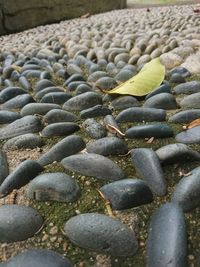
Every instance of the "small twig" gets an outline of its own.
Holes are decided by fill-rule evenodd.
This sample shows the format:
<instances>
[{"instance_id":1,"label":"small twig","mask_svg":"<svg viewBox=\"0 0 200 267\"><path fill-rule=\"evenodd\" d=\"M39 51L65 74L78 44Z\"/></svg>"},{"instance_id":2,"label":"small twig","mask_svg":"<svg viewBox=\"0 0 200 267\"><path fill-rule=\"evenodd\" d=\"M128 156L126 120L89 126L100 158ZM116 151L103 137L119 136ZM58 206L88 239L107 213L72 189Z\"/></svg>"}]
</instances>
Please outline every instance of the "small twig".
<instances>
[{"instance_id":1,"label":"small twig","mask_svg":"<svg viewBox=\"0 0 200 267\"><path fill-rule=\"evenodd\" d=\"M112 210L110 203L110 202L101 191L97 189L98 192L105 202L105 206L107 210L109 216L114 218L115 217Z\"/></svg>"}]
</instances>

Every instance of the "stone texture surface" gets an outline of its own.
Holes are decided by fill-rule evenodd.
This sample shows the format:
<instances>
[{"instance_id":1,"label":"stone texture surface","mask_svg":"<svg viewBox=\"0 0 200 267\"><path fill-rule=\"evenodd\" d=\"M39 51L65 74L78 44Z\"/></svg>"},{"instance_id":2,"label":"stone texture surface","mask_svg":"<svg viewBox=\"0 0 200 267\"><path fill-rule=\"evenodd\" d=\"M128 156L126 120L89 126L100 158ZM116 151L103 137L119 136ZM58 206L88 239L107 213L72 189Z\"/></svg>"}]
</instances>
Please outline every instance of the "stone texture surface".
<instances>
[{"instance_id":1,"label":"stone texture surface","mask_svg":"<svg viewBox=\"0 0 200 267\"><path fill-rule=\"evenodd\" d=\"M93 14L108 11L114 9L124 8L126 5L126 0L103 0L99 1L87 0L51 0L53 1L45 0L17 0L19 1L11 0L0 0L0 35L8 33L20 31L40 25L55 22L66 19L70 19L81 16L87 13Z\"/></svg>"}]
</instances>

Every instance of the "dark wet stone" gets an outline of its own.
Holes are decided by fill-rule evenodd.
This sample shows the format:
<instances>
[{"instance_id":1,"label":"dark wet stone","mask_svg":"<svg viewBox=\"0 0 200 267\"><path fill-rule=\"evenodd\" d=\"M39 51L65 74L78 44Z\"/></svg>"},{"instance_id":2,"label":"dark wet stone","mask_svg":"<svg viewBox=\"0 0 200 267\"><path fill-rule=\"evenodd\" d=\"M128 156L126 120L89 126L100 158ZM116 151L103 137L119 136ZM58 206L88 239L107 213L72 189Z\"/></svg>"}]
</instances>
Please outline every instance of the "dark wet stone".
<instances>
[{"instance_id":1,"label":"dark wet stone","mask_svg":"<svg viewBox=\"0 0 200 267\"><path fill-rule=\"evenodd\" d=\"M21 109L20 114L23 116L38 114L40 115L44 115L48 112L53 109L61 109L61 107L59 105L50 103L32 103L28 104Z\"/></svg>"},{"instance_id":2,"label":"dark wet stone","mask_svg":"<svg viewBox=\"0 0 200 267\"><path fill-rule=\"evenodd\" d=\"M22 72L21 75L25 76L27 79L40 78L42 71L40 70L26 70Z\"/></svg>"},{"instance_id":3,"label":"dark wet stone","mask_svg":"<svg viewBox=\"0 0 200 267\"><path fill-rule=\"evenodd\" d=\"M55 86L53 82L49 80L45 79L41 79L43 80L38 81L35 86L35 91L38 92L48 87L52 87Z\"/></svg>"},{"instance_id":4,"label":"dark wet stone","mask_svg":"<svg viewBox=\"0 0 200 267\"><path fill-rule=\"evenodd\" d=\"M99 179L110 180L119 180L124 178L124 174L122 170L116 163L109 159L101 155L90 153L86 154L79 154L73 155L63 159L61 163L65 168L75 172L77 172L87 176L91 176Z\"/></svg>"},{"instance_id":5,"label":"dark wet stone","mask_svg":"<svg viewBox=\"0 0 200 267\"><path fill-rule=\"evenodd\" d=\"M136 149L132 149L131 152L132 161L135 168L137 172L147 183L150 188L156 195L160 196L164 196L167 192L167 187L163 172L159 159L157 155L152 149L142 148L138 148Z\"/></svg>"},{"instance_id":6,"label":"dark wet stone","mask_svg":"<svg viewBox=\"0 0 200 267\"><path fill-rule=\"evenodd\" d=\"M143 106L147 108L156 108L169 110L170 109L176 109L177 107L176 99L175 98L172 94L168 93L161 93L156 95L155 95L151 97L146 100Z\"/></svg>"},{"instance_id":7,"label":"dark wet stone","mask_svg":"<svg viewBox=\"0 0 200 267\"><path fill-rule=\"evenodd\" d=\"M200 92L200 81L191 81L189 82L188 82L178 85L177 86L173 88L173 90L175 93L176 94L192 94Z\"/></svg>"},{"instance_id":8,"label":"dark wet stone","mask_svg":"<svg viewBox=\"0 0 200 267\"><path fill-rule=\"evenodd\" d=\"M96 87L101 89L108 90L113 88L117 86L117 83L114 78L108 77L103 77L99 79L95 82L95 85Z\"/></svg>"},{"instance_id":9,"label":"dark wet stone","mask_svg":"<svg viewBox=\"0 0 200 267\"><path fill-rule=\"evenodd\" d=\"M3 103L18 95L27 94L27 92L21 88L19 87L8 87L4 89L0 92L0 103Z\"/></svg>"},{"instance_id":10,"label":"dark wet stone","mask_svg":"<svg viewBox=\"0 0 200 267\"><path fill-rule=\"evenodd\" d=\"M37 160L43 166L50 164L55 161L60 161L64 158L77 153L84 149L86 146L84 140L80 137L75 135L71 135L63 139L56 144L51 148Z\"/></svg>"},{"instance_id":11,"label":"dark wet stone","mask_svg":"<svg viewBox=\"0 0 200 267\"><path fill-rule=\"evenodd\" d=\"M195 93L188 96L184 97L180 103L181 108L186 109L190 109L195 108L199 109L200 107L200 91L199 93Z\"/></svg>"},{"instance_id":12,"label":"dark wet stone","mask_svg":"<svg viewBox=\"0 0 200 267\"><path fill-rule=\"evenodd\" d=\"M3 71L2 75L3 79L10 79L13 71L15 70L14 67L10 66L6 67L3 69Z\"/></svg>"},{"instance_id":13,"label":"dark wet stone","mask_svg":"<svg viewBox=\"0 0 200 267\"><path fill-rule=\"evenodd\" d=\"M18 166L13 172L9 174L3 182L0 187L0 197L3 197L7 195L13 191L14 189L18 189L27 184L31 180L35 177L41 172L43 171L43 167L35 161L33 160L25 160L25 161L18 165Z\"/></svg>"},{"instance_id":14,"label":"dark wet stone","mask_svg":"<svg viewBox=\"0 0 200 267\"><path fill-rule=\"evenodd\" d=\"M86 119L82 125L86 132L91 138L95 139L99 139L105 137L107 134L106 128L101 124L99 123L94 119Z\"/></svg>"},{"instance_id":15,"label":"dark wet stone","mask_svg":"<svg viewBox=\"0 0 200 267\"><path fill-rule=\"evenodd\" d=\"M93 92L87 92L80 95L73 97L63 104L63 109L70 111L78 111L93 107L94 106L103 104L102 103L102 99L101 95L98 94Z\"/></svg>"},{"instance_id":16,"label":"dark wet stone","mask_svg":"<svg viewBox=\"0 0 200 267\"><path fill-rule=\"evenodd\" d=\"M139 102L135 97L131 96L123 96L119 97L115 99L111 102L112 107L116 110L122 110L132 107L136 107L140 106L140 103Z\"/></svg>"},{"instance_id":17,"label":"dark wet stone","mask_svg":"<svg viewBox=\"0 0 200 267\"><path fill-rule=\"evenodd\" d=\"M63 86L67 87L71 82L76 81L85 81L85 80L82 75L78 74L74 74L70 76L65 82Z\"/></svg>"},{"instance_id":18,"label":"dark wet stone","mask_svg":"<svg viewBox=\"0 0 200 267\"><path fill-rule=\"evenodd\" d=\"M8 243L25 240L33 236L41 227L43 223L43 220L39 213L34 209L26 206L20 205L4 205L0 207L0 242L3 243Z\"/></svg>"},{"instance_id":19,"label":"dark wet stone","mask_svg":"<svg viewBox=\"0 0 200 267\"><path fill-rule=\"evenodd\" d=\"M194 120L200 118L200 109L190 109L192 110L187 110L181 111L169 117L168 121L170 122L177 123L189 123Z\"/></svg>"},{"instance_id":20,"label":"dark wet stone","mask_svg":"<svg viewBox=\"0 0 200 267\"><path fill-rule=\"evenodd\" d=\"M11 75L10 80L14 82L17 82L18 81L20 77L20 73L16 70L14 70Z\"/></svg>"},{"instance_id":21,"label":"dark wet stone","mask_svg":"<svg viewBox=\"0 0 200 267\"><path fill-rule=\"evenodd\" d=\"M150 223L148 238L147 243L147 265L150 267L156 267L154 266L165 267L167 266L172 267L187 267L187 234L185 220L184 215L181 209L177 205L170 203L166 203L168 204L163 205L154 213Z\"/></svg>"},{"instance_id":22,"label":"dark wet stone","mask_svg":"<svg viewBox=\"0 0 200 267\"><path fill-rule=\"evenodd\" d=\"M169 71L168 75L170 78L173 74L177 73L183 77L186 78L191 76L191 74L186 68L182 67L177 67Z\"/></svg>"},{"instance_id":23,"label":"dark wet stone","mask_svg":"<svg viewBox=\"0 0 200 267\"><path fill-rule=\"evenodd\" d=\"M118 82L124 82L128 80L134 76L136 74L134 73L130 70L126 69L122 69L115 77L115 80Z\"/></svg>"},{"instance_id":24,"label":"dark wet stone","mask_svg":"<svg viewBox=\"0 0 200 267\"><path fill-rule=\"evenodd\" d=\"M147 185L143 180L131 178L132 179L125 179L117 181L107 184L100 188L101 193L102 192L106 199L108 199L112 206L112 209L117 210L121 210L128 209L150 203L153 201L153 196L151 191Z\"/></svg>"},{"instance_id":25,"label":"dark wet stone","mask_svg":"<svg viewBox=\"0 0 200 267\"><path fill-rule=\"evenodd\" d=\"M115 155L120 155L127 154L128 152L128 148L125 142L120 139L116 137L104 137L106 138L102 138L90 143L88 143L86 147L88 152L90 153L94 153L99 154L104 156Z\"/></svg>"},{"instance_id":26,"label":"dark wet stone","mask_svg":"<svg viewBox=\"0 0 200 267\"><path fill-rule=\"evenodd\" d=\"M72 242L81 247L98 252L105 254L108 254L115 257L128 256L135 254L138 248L137 241L134 232L130 230L127 226L123 224L119 221L105 215L94 213L86 213L73 217L67 221L64 228L66 235Z\"/></svg>"},{"instance_id":27,"label":"dark wet stone","mask_svg":"<svg viewBox=\"0 0 200 267\"><path fill-rule=\"evenodd\" d=\"M0 151L0 186L2 183L9 174L9 170L7 158L6 153L1 150Z\"/></svg>"},{"instance_id":28,"label":"dark wet stone","mask_svg":"<svg viewBox=\"0 0 200 267\"><path fill-rule=\"evenodd\" d=\"M43 103L48 103L63 104L72 97L71 95L64 92L54 92L46 94L42 97L42 98L40 102Z\"/></svg>"},{"instance_id":29,"label":"dark wet stone","mask_svg":"<svg viewBox=\"0 0 200 267\"><path fill-rule=\"evenodd\" d=\"M134 108L129 108L120 112L116 118L116 120L118 123L125 122L134 122L153 121L164 121L166 117L166 111L162 109L152 108L132 107Z\"/></svg>"},{"instance_id":30,"label":"dark wet stone","mask_svg":"<svg viewBox=\"0 0 200 267\"><path fill-rule=\"evenodd\" d=\"M178 144L170 144L162 147L157 150L156 149L156 154L157 154L162 164L167 164L182 162L195 161L200 161L200 153L191 149L191 148L186 145L181 143L176 143Z\"/></svg>"},{"instance_id":31,"label":"dark wet stone","mask_svg":"<svg viewBox=\"0 0 200 267\"><path fill-rule=\"evenodd\" d=\"M55 173L45 173L38 176L31 181L28 186L27 191L27 196L31 199L32 199L40 201L47 201L68 202L72 202L76 200L80 195L80 188L78 184L75 179L74 179L70 176L69 176L64 173L59 172Z\"/></svg>"},{"instance_id":32,"label":"dark wet stone","mask_svg":"<svg viewBox=\"0 0 200 267\"><path fill-rule=\"evenodd\" d=\"M3 109L20 109L22 108L29 103L32 103L36 101L32 98L32 96L28 94L22 94L24 95L19 95L5 102L1 107Z\"/></svg>"},{"instance_id":33,"label":"dark wet stone","mask_svg":"<svg viewBox=\"0 0 200 267\"><path fill-rule=\"evenodd\" d=\"M25 78L27 77L21 76L19 78L19 82L21 86L24 90L29 91L31 90L31 85L27 79Z\"/></svg>"},{"instance_id":34,"label":"dark wet stone","mask_svg":"<svg viewBox=\"0 0 200 267\"><path fill-rule=\"evenodd\" d=\"M128 129L125 133L125 137L128 138L148 138L152 137L159 138L163 138L172 137L174 134L172 129L167 125L159 123L155 123L157 124L141 125L132 127Z\"/></svg>"},{"instance_id":35,"label":"dark wet stone","mask_svg":"<svg viewBox=\"0 0 200 267\"><path fill-rule=\"evenodd\" d=\"M175 140L176 138L176 141L187 144L198 143L200 143L200 126L198 126L193 128L192 128L182 132L176 135Z\"/></svg>"},{"instance_id":36,"label":"dark wet stone","mask_svg":"<svg viewBox=\"0 0 200 267\"><path fill-rule=\"evenodd\" d=\"M17 120L16 120L13 122L4 127L0 128L0 140L5 139L11 138L17 136L24 134L31 133L40 132L43 127L39 118L35 116L33 116L29 115L31 116L26 116Z\"/></svg>"},{"instance_id":37,"label":"dark wet stone","mask_svg":"<svg viewBox=\"0 0 200 267\"><path fill-rule=\"evenodd\" d=\"M47 126L43 129L41 133L43 137L60 136L66 136L72 134L80 129L79 125L75 123L71 122L59 122L57 123L53 123Z\"/></svg>"},{"instance_id":38,"label":"dark wet stone","mask_svg":"<svg viewBox=\"0 0 200 267\"><path fill-rule=\"evenodd\" d=\"M15 112L4 110L0 110L0 124L7 124L15 121L16 120L21 118L21 115Z\"/></svg>"},{"instance_id":39,"label":"dark wet stone","mask_svg":"<svg viewBox=\"0 0 200 267\"><path fill-rule=\"evenodd\" d=\"M87 84L80 84L77 88L75 94L76 95L78 95L84 93L93 91L92 87Z\"/></svg>"},{"instance_id":40,"label":"dark wet stone","mask_svg":"<svg viewBox=\"0 0 200 267\"><path fill-rule=\"evenodd\" d=\"M22 135L15 137L14 137L8 140L3 146L3 150L7 150L24 149L32 149L38 147L40 147L44 145L44 143L41 138L37 135L29 133L27 134Z\"/></svg>"},{"instance_id":41,"label":"dark wet stone","mask_svg":"<svg viewBox=\"0 0 200 267\"><path fill-rule=\"evenodd\" d=\"M48 124L60 122L73 122L78 120L78 117L72 113L67 111L57 109L53 109L51 110L45 115L43 119L44 119L44 121L48 123Z\"/></svg>"},{"instance_id":42,"label":"dark wet stone","mask_svg":"<svg viewBox=\"0 0 200 267\"><path fill-rule=\"evenodd\" d=\"M88 84L84 81L75 81L71 82L67 87L67 90L72 92L77 90L77 88L81 85L85 85L83 84L87 85Z\"/></svg>"},{"instance_id":43,"label":"dark wet stone","mask_svg":"<svg viewBox=\"0 0 200 267\"><path fill-rule=\"evenodd\" d=\"M2 267L12 267L21 266L36 267L34 266L41 267L71 267L73 266L71 262L68 259L61 255L51 250L43 249L32 249L24 252L13 257L12 259L5 263Z\"/></svg>"},{"instance_id":44,"label":"dark wet stone","mask_svg":"<svg viewBox=\"0 0 200 267\"><path fill-rule=\"evenodd\" d=\"M186 80L181 74L177 73L173 73L171 76L169 81L172 83L185 83L186 81Z\"/></svg>"},{"instance_id":45,"label":"dark wet stone","mask_svg":"<svg viewBox=\"0 0 200 267\"><path fill-rule=\"evenodd\" d=\"M151 92L145 97L145 100L149 99L151 97L161 93L171 93L171 87L167 84L163 84L161 85L157 88L155 89Z\"/></svg>"},{"instance_id":46,"label":"dark wet stone","mask_svg":"<svg viewBox=\"0 0 200 267\"><path fill-rule=\"evenodd\" d=\"M191 171L191 175L182 178L176 186L175 189L174 193L172 195L172 202L180 206L184 212L189 212L196 208L200 207L200 167L197 167Z\"/></svg>"},{"instance_id":47,"label":"dark wet stone","mask_svg":"<svg viewBox=\"0 0 200 267\"><path fill-rule=\"evenodd\" d=\"M45 96L50 93L64 93L64 89L62 87L52 86L50 87L48 87L38 92L35 96L36 99L41 99Z\"/></svg>"},{"instance_id":48,"label":"dark wet stone","mask_svg":"<svg viewBox=\"0 0 200 267\"><path fill-rule=\"evenodd\" d=\"M80 112L80 116L82 119L91 118L102 116L106 116L107 115L112 114L112 111L108 108L104 106L100 105L96 105L96 106L86 109L85 109Z\"/></svg>"}]
</instances>

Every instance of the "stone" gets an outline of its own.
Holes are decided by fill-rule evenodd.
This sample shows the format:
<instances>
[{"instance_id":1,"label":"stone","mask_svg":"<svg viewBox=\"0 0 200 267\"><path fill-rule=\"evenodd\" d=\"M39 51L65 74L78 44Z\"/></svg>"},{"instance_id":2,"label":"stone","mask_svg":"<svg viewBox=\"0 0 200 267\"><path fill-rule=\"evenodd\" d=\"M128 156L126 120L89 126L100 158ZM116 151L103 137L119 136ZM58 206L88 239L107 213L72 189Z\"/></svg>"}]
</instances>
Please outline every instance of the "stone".
<instances>
[{"instance_id":1,"label":"stone","mask_svg":"<svg viewBox=\"0 0 200 267\"><path fill-rule=\"evenodd\" d=\"M200 109L200 91L199 93L195 93L185 97L181 100L180 105L183 109L190 109L195 108Z\"/></svg>"},{"instance_id":2,"label":"stone","mask_svg":"<svg viewBox=\"0 0 200 267\"><path fill-rule=\"evenodd\" d=\"M125 142L120 139L116 137L105 137L89 143L86 146L87 152L92 153L99 154L104 156L115 155L120 155L127 154L128 152L128 148Z\"/></svg>"},{"instance_id":3,"label":"stone","mask_svg":"<svg viewBox=\"0 0 200 267\"><path fill-rule=\"evenodd\" d=\"M18 95L27 94L27 92L21 88L20 87L16 87L11 86L7 87L0 92L0 103L3 103L13 98L14 97L16 97Z\"/></svg>"},{"instance_id":4,"label":"stone","mask_svg":"<svg viewBox=\"0 0 200 267\"><path fill-rule=\"evenodd\" d=\"M155 123L157 124L150 124L134 126L128 129L125 133L125 137L128 138L132 139L135 138L148 138L152 137L157 138L163 138L172 137L174 134L172 129L167 125L159 123Z\"/></svg>"},{"instance_id":5,"label":"stone","mask_svg":"<svg viewBox=\"0 0 200 267\"><path fill-rule=\"evenodd\" d=\"M113 113L112 112L109 108L105 107L107 106L100 105L96 105L96 106L86 109L85 109L80 112L80 116L82 119L98 117L105 116Z\"/></svg>"},{"instance_id":6,"label":"stone","mask_svg":"<svg viewBox=\"0 0 200 267\"><path fill-rule=\"evenodd\" d=\"M120 96L122 97L118 97L112 101L111 102L112 107L116 110L122 110L132 107L139 107L140 105L139 101L134 97L132 96Z\"/></svg>"},{"instance_id":7,"label":"stone","mask_svg":"<svg viewBox=\"0 0 200 267\"><path fill-rule=\"evenodd\" d=\"M172 194L171 201L181 207L184 212L189 212L199 207L200 203L200 167L198 167L192 170L190 175L186 177L183 177L176 186L175 189L174 193Z\"/></svg>"},{"instance_id":8,"label":"stone","mask_svg":"<svg viewBox=\"0 0 200 267\"><path fill-rule=\"evenodd\" d=\"M0 150L0 185L2 184L5 179L9 174L9 170L7 158L6 153L4 151Z\"/></svg>"},{"instance_id":9,"label":"stone","mask_svg":"<svg viewBox=\"0 0 200 267\"><path fill-rule=\"evenodd\" d=\"M122 83L128 80L133 77L136 73L134 73L131 71L127 69L123 69L115 76L115 80L118 82L122 82Z\"/></svg>"},{"instance_id":10,"label":"stone","mask_svg":"<svg viewBox=\"0 0 200 267\"><path fill-rule=\"evenodd\" d=\"M181 66L187 69L193 74L200 74L200 53L196 52L198 53L195 53L191 55L186 58L185 62L182 63Z\"/></svg>"},{"instance_id":11,"label":"stone","mask_svg":"<svg viewBox=\"0 0 200 267\"><path fill-rule=\"evenodd\" d=\"M49 125L48 125L42 130L41 135L45 137L60 136L65 136L70 135L79 130L80 129L79 125L73 122L59 122L57 123L53 123Z\"/></svg>"},{"instance_id":12,"label":"stone","mask_svg":"<svg viewBox=\"0 0 200 267\"><path fill-rule=\"evenodd\" d=\"M173 83L185 83L186 81L186 80L181 74L177 73L173 73L170 78L170 82Z\"/></svg>"},{"instance_id":13,"label":"stone","mask_svg":"<svg viewBox=\"0 0 200 267\"><path fill-rule=\"evenodd\" d=\"M200 109L188 109L190 110L186 110L178 112L173 115L169 117L168 121L174 123L189 123L196 119L200 118Z\"/></svg>"},{"instance_id":14,"label":"stone","mask_svg":"<svg viewBox=\"0 0 200 267\"><path fill-rule=\"evenodd\" d=\"M161 94L157 94L147 99L143 105L143 107L148 108L155 108L169 110L178 108L177 107L177 105L176 100L172 94L168 93L159 93Z\"/></svg>"},{"instance_id":15,"label":"stone","mask_svg":"<svg viewBox=\"0 0 200 267\"><path fill-rule=\"evenodd\" d=\"M40 100L40 102L43 97L44 99L46 95L52 93L65 93L64 90L64 88L56 86L50 86L52 87L47 87L43 89L36 93L35 98ZM70 97L69 93L68 95L67 93L68 97L67 99L71 98Z\"/></svg>"},{"instance_id":16,"label":"stone","mask_svg":"<svg viewBox=\"0 0 200 267\"><path fill-rule=\"evenodd\" d=\"M5 102L1 107L6 110L6 109L10 110L15 109L20 109L22 108L29 103L32 103L36 101L32 98L32 96L28 94L21 94L23 95L19 95Z\"/></svg>"},{"instance_id":17,"label":"stone","mask_svg":"<svg viewBox=\"0 0 200 267\"><path fill-rule=\"evenodd\" d=\"M138 248L138 246L134 232L125 225L118 220L112 218L105 215L94 213L87 213L73 217L67 221L64 228L66 235L72 242L81 247L97 252L110 255L115 257L128 256L135 254Z\"/></svg>"},{"instance_id":18,"label":"stone","mask_svg":"<svg viewBox=\"0 0 200 267\"><path fill-rule=\"evenodd\" d=\"M7 124L12 122L16 120L21 118L21 115L16 112L4 110L0 110L0 124Z\"/></svg>"},{"instance_id":19,"label":"stone","mask_svg":"<svg viewBox=\"0 0 200 267\"><path fill-rule=\"evenodd\" d=\"M155 194L159 196L163 196L166 195L167 191L167 185L165 180L164 175L159 159L157 155L152 149L144 148L137 148L131 150L131 156L133 164L137 172L147 183L150 188Z\"/></svg>"},{"instance_id":20,"label":"stone","mask_svg":"<svg viewBox=\"0 0 200 267\"><path fill-rule=\"evenodd\" d=\"M189 81L191 82L186 82L182 84L178 85L177 86L173 88L173 90L175 93L176 94L192 94L200 92L200 81Z\"/></svg>"},{"instance_id":21,"label":"stone","mask_svg":"<svg viewBox=\"0 0 200 267\"><path fill-rule=\"evenodd\" d=\"M27 184L31 180L35 177L41 172L43 171L43 167L40 164L33 160L26 160L19 164L15 170L6 177L0 186L0 197L4 197L13 191L14 189L18 189Z\"/></svg>"},{"instance_id":22,"label":"stone","mask_svg":"<svg viewBox=\"0 0 200 267\"><path fill-rule=\"evenodd\" d=\"M33 115L35 114L44 115L48 112L53 109L61 109L61 107L59 105L50 103L31 103L26 105L21 109L20 114L23 116Z\"/></svg>"},{"instance_id":23,"label":"stone","mask_svg":"<svg viewBox=\"0 0 200 267\"><path fill-rule=\"evenodd\" d=\"M80 137L75 135L71 135L63 139L57 143L38 159L38 163L42 165L43 166L50 164L55 161L60 161L64 158L77 153L84 149L86 146L84 140Z\"/></svg>"},{"instance_id":24,"label":"stone","mask_svg":"<svg viewBox=\"0 0 200 267\"><path fill-rule=\"evenodd\" d=\"M95 82L95 85L96 87L101 89L106 90L112 89L117 86L117 84L115 80L116 79L114 79L110 77L103 77L99 79Z\"/></svg>"},{"instance_id":25,"label":"stone","mask_svg":"<svg viewBox=\"0 0 200 267\"><path fill-rule=\"evenodd\" d=\"M181 209L177 205L170 203L168 203L163 205L154 213L150 223L147 244L147 264L149 267L153 267L157 266L162 267L166 266L187 267L187 236L186 225L184 215Z\"/></svg>"},{"instance_id":26,"label":"stone","mask_svg":"<svg viewBox=\"0 0 200 267\"><path fill-rule=\"evenodd\" d=\"M49 124L53 123L62 122L74 122L78 120L78 117L74 114L70 112L62 110L57 109L53 109L51 110L47 113L46 113L44 117L43 116L44 122L45 122Z\"/></svg>"},{"instance_id":27,"label":"stone","mask_svg":"<svg viewBox=\"0 0 200 267\"><path fill-rule=\"evenodd\" d=\"M4 205L0 207L0 243L8 243L25 240L33 236L41 227L43 223L43 220L39 213L34 209L26 206L20 205Z\"/></svg>"},{"instance_id":28,"label":"stone","mask_svg":"<svg viewBox=\"0 0 200 267\"><path fill-rule=\"evenodd\" d=\"M28 197L28 198L33 199L39 201L47 201L68 202L74 202L80 195L80 188L76 180L69 176L64 173L58 172L54 173L45 173L38 176L33 179L29 184L26 193Z\"/></svg>"},{"instance_id":29,"label":"stone","mask_svg":"<svg viewBox=\"0 0 200 267\"><path fill-rule=\"evenodd\" d=\"M89 154L79 154L73 155L63 159L61 163L64 167L65 168L75 172L81 173L82 175L91 176L99 179L108 180L119 180L124 178L124 173L122 170L116 163L109 159L101 155L96 154L92 153L87 153Z\"/></svg>"},{"instance_id":30,"label":"stone","mask_svg":"<svg viewBox=\"0 0 200 267\"><path fill-rule=\"evenodd\" d=\"M175 136L176 141L186 144L200 143L200 126L198 126L193 128L192 128L185 131L181 132Z\"/></svg>"},{"instance_id":31,"label":"stone","mask_svg":"<svg viewBox=\"0 0 200 267\"><path fill-rule=\"evenodd\" d=\"M48 87L53 87L54 85L55 84L51 81L47 79L41 79L43 80L39 80L36 84L35 87L35 91L38 92Z\"/></svg>"},{"instance_id":32,"label":"stone","mask_svg":"<svg viewBox=\"0 0 200 267\"><path fill-rule=\"evenodd\" d=\"M43 103L54 103L60 105L64 104L64 103L72 97L71 95L64 92L51 92L53 93L48 93L43 96L40 102Z\"/></svg>"},{"instance_id":33,"label":"stone","mask_svg":"<svg viewBox=\"0 0 200 267\"><path fill-rule=\"evenodd\" d=\"M101 124L96 121L95 119L91 118L89 118L84 121L82 125L88 135L93 139L99 139L105 137L107 134L106 128Z\"/></svg>"},{"instance_id":34,"label":"stone","mask_svg":"<svg viewBox=\"0 0 200 267\"><path fill-rule=\"evenodd\" d=\"M166 53L165 53L160 56L161 63L167 68L165 69L172 69L182 64L183 63L183 59L178 55L174 53L170 52Z\"/></svg>"},{"instance_id":35,"label":"stone","mask_svg":"<svg viewBox=\"0 0 200 267\"><path fill-rule=\"evenodd\" d=\"M124 179L107 184L100 188L101 193L102 192L106 199L108 199L111 204L113 210L120 210L129 209L135 207L136 207L150 203L153 201L153 196L151 191L147 185L143 180L137 179L134 177L128 179Z\"/></svg>"}]
</instances>

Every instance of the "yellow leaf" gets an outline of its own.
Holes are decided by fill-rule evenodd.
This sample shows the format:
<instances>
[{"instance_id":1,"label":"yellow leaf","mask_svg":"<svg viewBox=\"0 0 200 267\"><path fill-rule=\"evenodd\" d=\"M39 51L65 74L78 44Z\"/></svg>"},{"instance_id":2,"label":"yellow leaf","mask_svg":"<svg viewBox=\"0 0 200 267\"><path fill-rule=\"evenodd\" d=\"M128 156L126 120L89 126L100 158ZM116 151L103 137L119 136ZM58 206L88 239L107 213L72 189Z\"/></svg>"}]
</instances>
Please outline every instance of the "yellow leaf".
<instances>
[{"instance_id":1,"label":"yellow leaf","mask_svg":"<svg viewBox=\"0 0 200 267\"><path fill-rule=\"evenodd\" d=\"M165 68L161 63L159 58L155 58L148 63L144 65L144 66L138 74L124 83L109 91L106 91L107 94L121 94L137 96L142 96L146 95L155 89L161 84L164 79L165 75Z\"/></svg>"}]
</instances>

